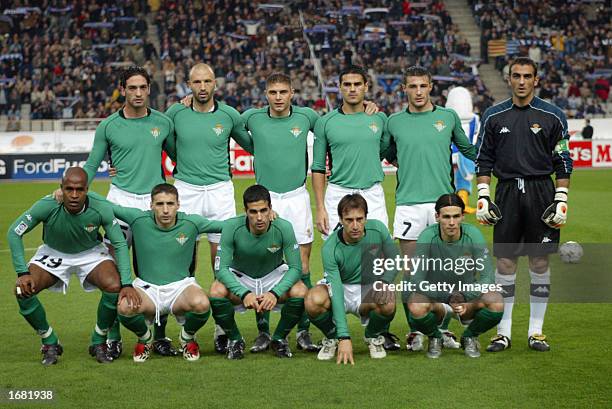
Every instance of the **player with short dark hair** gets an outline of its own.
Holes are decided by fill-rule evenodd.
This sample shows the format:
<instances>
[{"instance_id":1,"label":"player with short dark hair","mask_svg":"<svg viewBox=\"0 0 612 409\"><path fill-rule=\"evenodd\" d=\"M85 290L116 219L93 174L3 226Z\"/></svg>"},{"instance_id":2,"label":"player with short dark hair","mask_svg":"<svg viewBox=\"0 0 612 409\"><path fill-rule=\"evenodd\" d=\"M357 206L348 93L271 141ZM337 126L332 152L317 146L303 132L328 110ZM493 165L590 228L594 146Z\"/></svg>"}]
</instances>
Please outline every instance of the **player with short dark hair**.
<instances>
[{"instance_id":1,"label":"player with short dark hair","mask_svg":"<svg viewBox=\"0 0 612 409\"><path fill-rule=\"evenodd\" d=\"M478 229L464 222L464 202L456 193L441 195L435 204L436 223L426 228L419 236L414 257L414 270L411 282L416 288L409 296L407 304L412 329L417 330L429 337L428 358L437 358L441 355L443 342L439 325L445 318L456 314L462 324L468 325L460 340L466 356L475 358L480 356L478 336L495 326L500 321L503 314L503 299L500 293L491 288L494 283L493 268L484 238ZM466 287L475 284L479 287ZM440 285L449 287L440 289Z\"/></svg>"},{"instance_id":2,"label":"player with short dark hair","mask_svg":"<svg viewBox=\"0 0 612 409\"><path fill-rule=\"evenodd\" d=\"M309 131L313 131L319 116L313 109L292 105L294 92L289 75L279 72L274 72L266 79L266 95L268 106L247 110L242 116L253 143L254 169L257 183L269 189L274 210L278 215L291 223L299 245L302 268L302 280L308 288L312 287L310 276L310 256L314 236L310 197L306 187L308 164L307 140ZM259 333L250 351L257 352L267 350L271 340L269 332L269 313L258 314L258 325ZM296 338L298 350L318 351L319 347L312 342L307 316L305 313L298 325Z\"/></svg>"},{"instance_id":3,"label":"player with short dark hair","mask_svg":"<svg viewBox=\"0 0 612 409\"><path fill-rule=\"evenodd\" d=\"M131 286L132 281L130 263L126 242L107 202L88 194L87 174L80 168L72 167L67 170L61 182L62 202L58 203L50 194L38 201L12 224L8 232L8 240L15 270L17 274L16 293L20 312L42 339L43 365L55 364L63 350L56 333L48 323L45 311L37 296L44 289L65 293L73 270L85 291L92 291L97 287L107 295L98 309L96 332L101 335L92 341L89 352L101 363L113 362L108 356L105 335L116 318L117 292L120 299L135 305L140 304L140 298ZM43 222L43 243L27 265L25 262L22 236ZM99 232L99 227L103 227L114 248L117 265L102 242Z\"/></svg>"},{"instance_id":4,"label":"player with short dark hair","mask_svg":"<svg viewBox=\"0 0 612 409\"><path fill-rule=\"evenodd\" d=\"M301 266L298 247L291 224L282 218L271 220L272 210L270 195L267 189L259 184L246 189L243 195L246 215L241 215L227 221L223 228L219 252L215 261L217 267L216 278L211 287L210 293L214 319L228 337L227 359L242 359L245 345L234 318L234 304L259 313L272 310L279 303L284 303L281 310L281 318L272 337L271 346L278 357L292 357L286 337L301 318L304 310L304 297L308 290L301 280Z\"/></svg>"},{"instance_id":5,"label":"player with short dark hair","mask_svg":"<svg viewBox=\"0 0 612 409\"><path fill-rule=\"evenodd\" d=\"M322 253L324 280L309 291L305 301L306 310L313 324L319 328L325 335L323 346L318 355L318 360L332 360L338 350L337 363L354 363L352 344L345 313L351 313L359 317L366 326L365 337L372 358L378 359L386 356L384 345L385 339L383 335L387 330L395 312L393 293L384 290L376 291L372 284L374 259L395 258L398 252L386 227L381 221L367 218L368 212L368 203L361 194L350 194L343 197L338 204L337 211L340 216L341 227L333 232L324 243ZM394 268L386 272L382 277L382 282L390 283L394 280L396 272Z\"/></svg>"},{"instance_id":6,"label":"player with short dark hair","mask_svg":"<svg viewBox=\"0 0 612 409\"><path fill-rule=\"evenodd\" d=\"M148 107L148 100L150 92L150 77L142 67L127 67L120 76L121 93L125 98L125 105L100 123L96 129L93 146L84 168L88 175L89 184L93 179L103 159L107 154L109 162L116 170L116 175L112 180L107 199L111 202L122 206L138 208L142 210L148 209L150 205L150 192L154 186L165 181L161 161L163 148L167 139L173 132L173 122L162 113ZM122 346L118 320L108 333L109 353L111 357L118 358L122 351ZM127 237L128 245L131 245L131 232L128 226L121 221L121 227ZM103 295L100 305L111 300L105 300ZM91 337L98 338L95 332ZM176 354L174 350L169 354ZM168 340L166 347L170 345Z\"/></svg>"},{"instance_id":7,"label":"player with short dark hair","mask_svg":"<svg viewBox=\"0 0 612 409\"><path fill-rule=\"evenodd\" d=\"M395 238L399 239L401 252L405 256L412 257L418 237L426 227L435 223L435 201L443 194L454 192L452 160L452 144L454 143L465 156L473 160L477 152L466 136L456 111L432 104L430 96L433 86L431 73L425 67L413 66L405 71L403 88L409 98L407 110L392 114L387 122L386 132L390 135L390 148L385 154L388 161L397 164L396 210L393 229ZM419 351L423 349L423 335L411 330L407 337L407 348L411 351ZM447 348L459 348L454 336L448 329L448 321L443 324L444 343Z\"/></svg>"},{"instance_id":8,"label":"player with short dark hair","mask_svg":"<svg viewBox=\"0 0 612 409\"><path fill-rule=\"evenodd\" d=\"M549 254L557 251L560 235L559 229L567 222L567 200L573 163L568 148L569 134L565 114L557 107L535 96L535 88L538 84L537 64L529 58L520 57L511 62L508 81L512 91L512 98L489 108L484 114L478 141L479 145L476 167L479 197L476 216L480 223L494 226L494 254L497 258L496 281L502 285L504 300L504 316L498 327L498 333L486 350L492 352L502 351L511 347L511 327L518 256L528 255L531 281L530 294L531 299L528 338L528 347L537 351L548 351L550 347L542 331L550 289ZM489 187L492 172L498 179L495 195L496 204L491 200ZM550 178L552 172L556 177L556 183Z\"/></svg>"},{"instance_id":9,"label":"player with short dark hair","mask_svg":"<svg viewBox=\"0 0 612 409\"><path fill-rule=\"evenodd\" d=\"M189 361L196 361L200 358L199 346L195 337L196 332L205 324L210 315L210 303L207 296L191 274L190 270L198 234L217 232L221 231L223 222L209 220L201 216L177 211L180 206L178 190L173 186L168 184L161 184L154 187L151 192L150 211L116 205L111 206L115 216L129 224L133 233L133 250L138 272L133 284L143 300L141 304L135 306L125 301L119 303L118 308L120 320L124 326L136 334L138 339L133 355L134 362L143 362L148 360L152 348L153 336L146 321L159 323L161 315L174 314L182 328L179 337L183 357Z\"/></svg>"}]
</instances>

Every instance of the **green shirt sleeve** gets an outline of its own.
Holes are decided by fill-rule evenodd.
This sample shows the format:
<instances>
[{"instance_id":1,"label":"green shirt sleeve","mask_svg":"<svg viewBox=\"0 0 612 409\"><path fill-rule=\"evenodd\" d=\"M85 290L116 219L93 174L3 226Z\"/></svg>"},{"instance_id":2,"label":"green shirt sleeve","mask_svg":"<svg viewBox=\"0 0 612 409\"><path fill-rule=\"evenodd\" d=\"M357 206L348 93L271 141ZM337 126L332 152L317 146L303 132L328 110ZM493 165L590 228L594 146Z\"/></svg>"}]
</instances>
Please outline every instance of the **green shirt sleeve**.
<instances>
[{"instance_id":1,"label":"green shirt sleeve","mask_svg":"<svg viewBox=\"0 0 612 409\"><path fill-rule=\"evenodd\" d=\"M131 266L129 255L129 252L126 240L117 221L114 216L112 208L108 206L107 211L102 211L102 224L107 236L110 240L114 248L116 264L120 275L122 285L127 285L132 283Z\"/></svg>"},{"instance_id":2,"label":"green shirt sleeve","mask_svg":"<svg viewBox=\"0 0 612 409\"><path fill-rule=\"evenodd\" d=\"M461 121L455 111L452 111L455 122L455 125L453 129L453 134L452 138L453 142L464 156L472 161L476 161L476 147L470 143L464 131L462 126Z\"/></svg>"},{"instance_id":3,"label":"green shirt sleeve","mask_svg":"<svg viewBox=\"0 0 612 409\"><path fill-rule=\"evenodd\" d=\"M315 123L314 137L313 156L313 160L311 168L312 172L325 173L326 169L327 143L326 135L325 130L326 118L321 118Z\"/></svg>"},{"instance_id":4,"label":"green shirt sleeve","mask_svg":"<svg viewBox=\"0 0 612 409\"><path fill-rule=\"evenodd\" d=\"M88 176L88 184L91 183L95 176L98 168L103 160L108 148L108 145L106 137L106 131L107 123L103 122L96 129L93 145L92 149L83 168L86 172Z\"/></svg>"},{"instance_id":5,"label":"green shirt sleeve","mask_svg":"<svg viewBox=\"0 0 612 409\"><path fill-rule=\"evenodd\" d=\"M391 117L386 121L385 125L383 138L387 138L388 144L386 149L381 149L381 154L382 158L386 159L390 163L391 163L397 160L397 147L394 139L391 134L390 127Z\"/></svg>"},{"instance_id":6,"label":"green shirt sleeve","mask_svg":"<svg viewBox=\"0 0 612 409\"><path fill-rule=\"evenodd\" d=\"M224 221L212 220L207 219L202 216L195 214L190 214L186 217L195 224L199 234L206 233L221 233L224 225Z\"/></svg>"},{"instance_id":7,"label":"green shirt sleeve","mask_svg":"<svg viewBox=\"0 0 612 409\"><path fill-rule=\"evenodd\" d=\"M475 283L489 285L495 283L494 271L490 253L483 235L477 228L470 229L470 233L473 238L473 242L472 255L475 260L480 260L482 264L482 268L478 268L477 271L479 276ZM478 291L474 291L472 292L464 292L465 300L473 300L479 298L483 293Z\"/></svg>"},{"instance_id":8,"label":"green shirt sleeve","mask_svg":"<svg viewBox=\"0 0 612 409\"><path fill-rule=\"evenodd\" d=\"M220 254L220 258L219 265L216 277L229 291L242 299L249 291L247 288L240 283L229 269L233 259L234 253L233 237L234 233L234 226L227 222L223 227L222 231L220 244L218 248L218 254Z\"/></svg>"},{"instance_id":9,"label":"green shirt sleeve","mask_svg":"<svg viewBox=\"0 0 612 409\"><path fill-rule=\"evenodd\" d=\"M289 290L296 282L300 280L302 272L299 246L297 243L293 229L287 221L286 223L277 223L280 225L283 236L283 251L285 262L288 264L289 268L282 279L270 290L279 297Z\"/></svg>"},{"instance_id":10,"label":"green shirt sleeve","mask_svg":"<svg viewBox=\"0 0 612 409\"><path fill-rule=\"evenodd\" d=\"M29 209L18 217L8 229L7 239L11 253L14 270L18 273L28 272L28 268L26 264L22 236L36 227L39 223L44 221L55 206L52 201L39 200Z\"/></svg>"},{"instance_id":11,"label":"green shirt sleeve","mask_svg":"<svg viewBox=\"0 0 612 409\"><path fill-rule=\"evenodd\" d=\"M233 123L232 131L230 135L243 149L253 155L253 143L251 137L248 132L245 123L245 119L237 112L233 112L229 114L232 119Z\"/></svg>"},{"instance_id":12,"label":"green shirt sleeve","mask_svg":"<svg viewBox=\"0 0 612 409\"><path fill-rule=\"evenodd\" d=\"M137 208L125 207L115 204L111 203L112 209L115 216L116 217L121 220L128 224L132 224L137 218L142 216L145 212Z\"/></svg>"},{"instance_id":13,"label":"green shirt sleeve","mask_svg":"<svg viewBox=\"0 0 612 409\"><path fill-rule=\"evenodd\" d=\"M173 126L169 134L164 143L164 149L170 158L176 163L176 132ZM174 118L180 107L177 107L178 104L173 104L165 113L171 120L171 121L174 126Z\"/></svg>"},{"instance_id":14,"label":"green shirt sleeve","mask_svg":"<svg viewBox=\"0 0 612 409\"><path fill-rule=\"evenodd\" d=\"M380 147L380 158L381 160L385 158L385 154L388 150L390 146L390 136L388 132L386 132L388 119L386 115L384 113L380 112L376 115L383 120L383 131L381 136Z\"/></svg>"},{"instance_id":15,"label":"green shirt sleeve","mask_svg":"<svg viewBox=\"0 0 612 409\"><path fill-rule=\"evenodd\" d=\"M324 246L322 256L325 280L329 283L331 290L330 295L332 307L332 313L333 319L336 324L336 333L338 338L343 337L350 337L350 333L348 327L346 317L346 312L344 304L344 289L341 278L339 267L334 257L333 246Z\"/></svg>"},{"instance_id":16,"label":"green shirt sleeve","mask_svg":"<svg viewBox=\"0 0 612 409\"><path fill-rule=\"evenodd\" d=\"M310 122L310 128L309 130L314 132L315 127L317 122L320 118L319 114L317 112L310 108L304 108L304 112L305 114L308 118Z\"/></svg>"}]
</instances>

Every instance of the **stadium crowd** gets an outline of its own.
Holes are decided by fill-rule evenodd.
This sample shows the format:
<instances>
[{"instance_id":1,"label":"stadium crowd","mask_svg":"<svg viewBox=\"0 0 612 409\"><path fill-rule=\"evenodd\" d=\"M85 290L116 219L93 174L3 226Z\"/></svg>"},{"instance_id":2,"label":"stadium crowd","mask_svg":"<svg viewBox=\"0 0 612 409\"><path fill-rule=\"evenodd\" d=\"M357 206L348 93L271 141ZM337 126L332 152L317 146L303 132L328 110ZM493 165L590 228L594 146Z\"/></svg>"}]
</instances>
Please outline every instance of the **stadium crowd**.
<instances>
[{"instance_id":1,"label":"stadium crowd","mask_svg":"<svg viewBox=\"0 0 612 409\"><path fill-rule=\"evenodd\" d=\"M609 113L612 109L609 99L612 70L610 63L612 38L610 20L610 8L608 2L571 2L552 0L538 2L524 1L504 1L488 2L480 0L471 0L470 4L476 20L482 30L482 41L481 58L486 61L488 56L487 44L489 40L506 40L506 54L495 58L495 63L498 69L506 74L509 60L519 55L529 56L540 65L539 74L543 81L539 91L539 96L555 104L565 111L569 118L581 118Z\"/></svg>"},{"instance_id":2,"label":"stadium crowd","mask_svg":"<svg viewBox=\"0 0 612 409\"><path fill-rule=\"evenodd\" d=\"M449 85L461 85L470 89L475 97L475 111L482 113L494 100L478 75L478 62L470 59L470 44L458 32L442 2L438 0L419 3L405 1L363 0L348 6L339 1L298 1L287 7L244 0L218 0L203 2L176 0L153 6L144 1L120 3L105 0L89 4L76 1L46 1L39 7L16 7L15 2L1 1L4 11L0 23L0 67L0 114L7 115L11 124L20 119L22 104L31 104L30 119L106 117L121 105L116 69L133 62L146 67L149 73L163 79L152 83L151 106L162 111L188 93L187 68L204 61L216 68L219 97L240 111L265 104L263 92L266 75L282 66L295 81L296 91L295 103L322 111L337 104L337 72L351 62L368 68L371 79L370 97L388 114L400 110L407 100L401 88L401 74L408 66L419 64L431 69L435 76L434 102L443 105ZM576 118L605 113L608 109L610 66L610 12L602 3L596 5L551 0L537 3L469 0L475 17L482 30L483 45L490 39L507 39L507 55L496 59L495 64L502 71L510 58L518 54L527 55L540 63L543 80L540 96L551 101ZM149 41L145 14L152 11L160 50ZM321 59L321 67L314 67L310 58L312 52ZM487 50L483 46L481 58L488 61Z\"/></svg>"}]
</instances>

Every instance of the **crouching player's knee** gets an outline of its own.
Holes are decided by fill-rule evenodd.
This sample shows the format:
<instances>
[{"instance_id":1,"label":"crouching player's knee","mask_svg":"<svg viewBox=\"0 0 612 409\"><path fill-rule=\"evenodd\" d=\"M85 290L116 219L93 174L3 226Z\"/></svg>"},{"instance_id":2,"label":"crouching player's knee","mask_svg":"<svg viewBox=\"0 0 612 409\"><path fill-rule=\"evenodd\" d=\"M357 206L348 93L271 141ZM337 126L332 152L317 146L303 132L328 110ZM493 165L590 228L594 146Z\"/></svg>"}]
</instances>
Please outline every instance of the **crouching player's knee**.
<instances>
[{"instance_id":1,"label":"crouching player's knee","mask_svg":"<svg viewBox=\"0 0 612 409\"><path fill-rule=\"evenodd\" d=\"M498 292L493 291L482 294L481 299L482 303L484 303L484 307L494 312L504 312L504 303L503 296Z\"/></svg>"},{"instance_id":2,"label":"crouching player's knee","mask_svg":"<svg viewBox=\"0 0 612 409\"><path fill-rule=\"evenodd\" d=\"M326 285L317 285L309 290L305 298L305 307L307 314L311 317L315 317L325 312L329 303L329 297Z\"/></svg>"}]
</instances>

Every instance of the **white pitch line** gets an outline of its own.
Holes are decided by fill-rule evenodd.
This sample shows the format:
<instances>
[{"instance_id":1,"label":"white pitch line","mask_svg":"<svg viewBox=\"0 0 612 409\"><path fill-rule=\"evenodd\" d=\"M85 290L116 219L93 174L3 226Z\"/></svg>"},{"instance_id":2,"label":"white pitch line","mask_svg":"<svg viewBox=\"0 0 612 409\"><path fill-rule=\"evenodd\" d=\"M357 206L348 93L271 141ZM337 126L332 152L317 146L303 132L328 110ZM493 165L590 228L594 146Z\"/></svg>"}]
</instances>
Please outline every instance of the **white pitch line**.
<instances>
[{"instance_id":1,"label":"white pitch line","mask_svg":"<svg viewBox=\"0 0 612 409\"><path fill-rule=\"evenodd\" d=\"M0 249L0 253L10 252L12 250L8 249ZM23 250L27 251L30 251L38 249L38 247L33 247L35 248L26 248Z\"/></svg>"}]
</instances>

